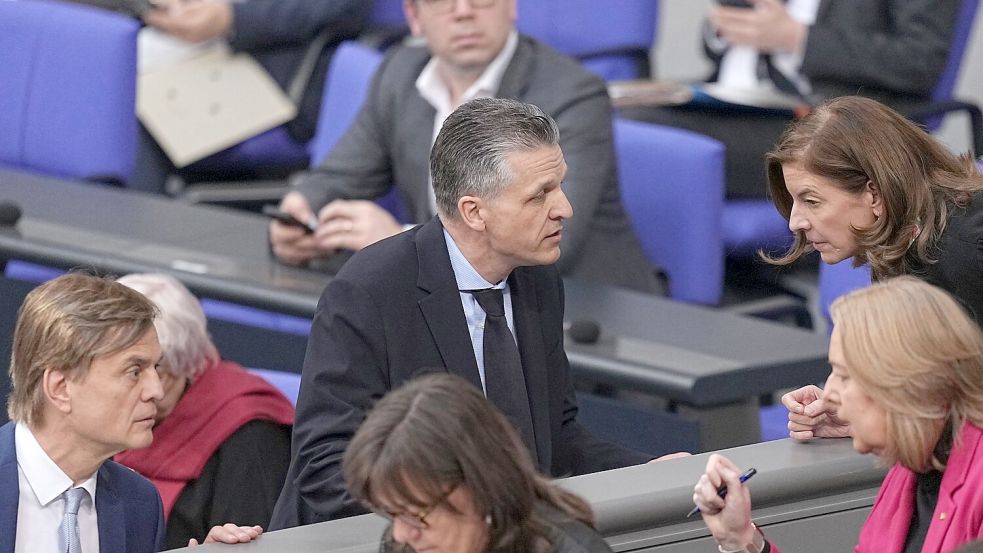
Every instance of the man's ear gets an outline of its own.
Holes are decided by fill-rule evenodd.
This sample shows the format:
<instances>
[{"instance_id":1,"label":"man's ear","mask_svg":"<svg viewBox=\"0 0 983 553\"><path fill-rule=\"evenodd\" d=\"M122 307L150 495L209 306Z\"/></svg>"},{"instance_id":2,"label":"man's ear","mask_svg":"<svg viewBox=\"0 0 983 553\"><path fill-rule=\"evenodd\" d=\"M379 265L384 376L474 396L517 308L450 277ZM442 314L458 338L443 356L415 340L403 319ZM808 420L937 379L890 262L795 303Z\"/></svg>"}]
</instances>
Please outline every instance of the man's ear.
<instances>
[{"instance_id":1,"label":"man's ear","mask_svg":"<svg viewBox=\"0 0 983 553\"><path fill-rule=\"evenodd\" d=\"M416 0L403 0L403 7L404 15L411 33L415 37L419 37L423 36L423 30L418 15L419 6L416 4Z\"/></svg>"},{"instance_id":2,"label":"man's ear","mask_svg":"<svg viewBox=\"0 0 983 553\"><path fill-rule=\"evenodd\" d=\"M458 214L464 224L473 230L480 232L485 230L485 223L482 212L483 200L476 196L463 196L457 201Z\"/></svg>"},{"instance_id":3,"label":"man's ear","mask_svg":"<svg viewBox=\"0 0 983 553\"><path fill-rule=\"evenodd\" d=\"M47 400L57 409L66 414L71 412L71 396L69 388L69 380L64 371L58 369L46 368L42 378L42 390Z\"/></svg>"},{"instance_id":4,"label":"man's ear","mask_svg":"<svg viewBox=\"0 0 983 553\"><path fill-rule=\"evenodd\" d=\"M870 195L870 206L876 219L884 216L884 208L883 197L880 191L879 185L870 180L869 179L866 186L867 188L866 193Z\"/></svg>"}]
</instances>

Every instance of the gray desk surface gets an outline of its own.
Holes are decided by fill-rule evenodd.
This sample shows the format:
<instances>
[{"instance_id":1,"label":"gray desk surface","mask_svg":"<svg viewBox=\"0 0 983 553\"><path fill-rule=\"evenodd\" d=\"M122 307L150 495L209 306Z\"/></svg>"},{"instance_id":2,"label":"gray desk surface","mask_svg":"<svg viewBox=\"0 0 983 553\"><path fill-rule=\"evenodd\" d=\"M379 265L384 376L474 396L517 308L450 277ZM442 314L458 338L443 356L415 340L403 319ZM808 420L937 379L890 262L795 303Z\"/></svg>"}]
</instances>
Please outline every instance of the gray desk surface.
<instances>
[{"instance_id":1,"label":"gray desk surface","mask_svg":"<svg viewBox=\"0 0 983 553\"><path fill-rule=\"evenodd\" d=\"M844 510L860 509L863 513L872 503L885 471L877 466L872 456L860 456L853 451L849 440L819 440L804 444L781 440L734 448L722 452L742 467L754 466L759 472L748 484L751 489L755 520L763 526L786 523L791 520ZM703 472L709 453L687 458L643 465L566 479L561 484L587 499L595 511L598 529L617 551L636 551L670 543L707 539L708 532L699 518L683 518L692 506L692 487ZM267 533L255 542L235 547L244 552L375 552L386 522L375 514ZM196 551L206 553L224 548L210 546ZM844 537L845 543L855 543L856 533Z\"/></svg>"},{"instance_id":2,"label":"gray desk surface","mask_svg":"<svg viewBox=\"0 0 983 553\"><path fill-rule=\"evenodd\" d=\"M65 268L80 266L121 274L136 271L164 271L172 273L200 295L308 317L312 316L320 293L329 278L329 273L286 267L271 259L267 245L267 218L213 207L187 205L170 199L102 186L41 177L19 172L0 170L0 199L18 202L24 214L16 228L0 228L0 258L17 258ZM822 380L826 374L826 340L818 335L772 323L617 289L567 282L567 320L589 319L599 322L603 334L598 344L584 345L568 340L567 348L574 373L594 381L632 388L699 407L736 403L774 390Z\"/></svg>"}]
</instances>

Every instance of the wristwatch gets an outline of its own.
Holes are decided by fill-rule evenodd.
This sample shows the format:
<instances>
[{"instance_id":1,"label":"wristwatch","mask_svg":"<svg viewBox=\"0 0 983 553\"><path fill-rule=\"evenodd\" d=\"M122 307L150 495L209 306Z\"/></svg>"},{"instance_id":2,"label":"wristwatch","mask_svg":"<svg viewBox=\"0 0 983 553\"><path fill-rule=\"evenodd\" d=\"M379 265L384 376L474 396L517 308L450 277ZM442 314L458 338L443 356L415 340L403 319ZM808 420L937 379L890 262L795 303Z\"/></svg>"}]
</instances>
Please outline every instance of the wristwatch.
<instances>
[{"instance_id":1,"label":"wristwatch","mask_svg":"<svg viewBox=\"0 0 983 553\"><path fill-rule=\"evenodd\" d=\"M754 531L752 543L744 546L743 548L737 549L725 549L720 545L718 543L718 553L769 553L771 549L770 544L765 538L760 529L752 522L751 524Z\"/></svg>"}]
</instances>

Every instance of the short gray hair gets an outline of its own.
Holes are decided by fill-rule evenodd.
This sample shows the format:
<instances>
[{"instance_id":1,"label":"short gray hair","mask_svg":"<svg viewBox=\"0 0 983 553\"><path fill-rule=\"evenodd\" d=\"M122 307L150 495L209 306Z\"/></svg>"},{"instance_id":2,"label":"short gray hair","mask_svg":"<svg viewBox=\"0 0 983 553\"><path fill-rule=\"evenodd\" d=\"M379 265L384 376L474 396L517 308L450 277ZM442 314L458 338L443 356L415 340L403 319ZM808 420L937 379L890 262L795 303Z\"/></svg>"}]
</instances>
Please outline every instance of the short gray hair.
<instances>
[{"instance_id":1,"label":"short gray hair","mask_svg":"<svg viewBox=\"0 0 983 553\"><path fill-rule=\"evenodd\" d=\"M430 166L438 213L452 219L457 217L457 202L462 196L471 195L483 198L494 198L513 182L514 176L507 157L510 153L527 151L559 144L559 131L554 120L537 106L509 99L479 98L463 104L446 119L437 137L430 156Z\"/></svg>"},{"instance_id":2,"label":"short gray hair","mask_svg":"<svg viewBox=\"0 0 983 553\"><path fill-rule=\"evenodd\" d=\"M220 358L218 351L207 333L207 321L199 301L189 290L174 277L166 274L153 273L129 274L120 278L118 282L143 294L157 306L160 315L154 321L163 354L164 362L161 369L173 375L193 379L204 370L218 362Z\"/></svg>"}]
</instances>

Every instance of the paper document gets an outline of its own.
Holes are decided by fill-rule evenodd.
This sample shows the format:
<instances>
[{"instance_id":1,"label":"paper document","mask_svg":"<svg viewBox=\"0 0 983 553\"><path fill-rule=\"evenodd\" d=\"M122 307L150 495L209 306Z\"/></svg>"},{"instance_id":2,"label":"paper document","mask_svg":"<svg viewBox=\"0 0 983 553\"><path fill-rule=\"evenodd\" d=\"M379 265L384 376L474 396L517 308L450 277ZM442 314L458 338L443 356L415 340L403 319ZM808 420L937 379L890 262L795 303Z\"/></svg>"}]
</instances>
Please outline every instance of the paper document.
<instances>
[{"instance_id":1,"label":"paper document","mask_svg":"<svg viewBox=\"0 0 983 553\"><path fill-rule=\"evenodd\" d=\"M248 54L233 54L225 43L217 43L190 58L142 72L138 75L137 100L137 115L176 167L182 167L291 120L296 116L296 107L263 68Z\"/></svg>"}]
</instances>

